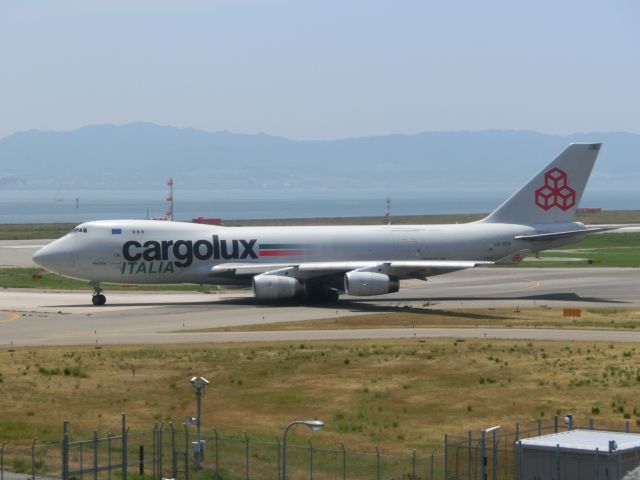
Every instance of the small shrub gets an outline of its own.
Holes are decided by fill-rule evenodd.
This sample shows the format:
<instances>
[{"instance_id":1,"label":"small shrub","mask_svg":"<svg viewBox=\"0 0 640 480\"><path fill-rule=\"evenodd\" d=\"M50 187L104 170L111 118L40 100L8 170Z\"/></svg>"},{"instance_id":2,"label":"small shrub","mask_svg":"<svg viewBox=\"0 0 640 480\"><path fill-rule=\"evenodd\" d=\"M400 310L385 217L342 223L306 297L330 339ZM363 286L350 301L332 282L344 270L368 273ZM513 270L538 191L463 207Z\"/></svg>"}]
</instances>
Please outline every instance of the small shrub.
<instances>
[{"instance_id":1,"label":"small shrub","mask_svg":"<svg viewBox=\"0 0 640 480\"><path fill-rule=\"evenodd\" d=\"M600 411L599 407L595 406L591 408L591 413L595 415L596 415L600 413Z\"/></svg>"},{"instance_id":2,"label":"small shrub","mask_svg":"<svg viewBox=\"0 0 640 480\"><path fill-rule=\"evenodd\" d=\"M25 460L20 458L15 458L17 459L12 459L12 463L13 471L16 473L25 473L27 470L27 464Z\"/></svg>"},{"instance_id":3,"label":"small shrub","mask_svg":"<svg viewBox=\"0 0 640 480\"><path fill-rule=\"evenodd\" d=\"M44 367L39 367L38 372L43 375L48 376L59 375L62 373L60 369L56 368L48 369Z\"/></svg>"}]
</instances>

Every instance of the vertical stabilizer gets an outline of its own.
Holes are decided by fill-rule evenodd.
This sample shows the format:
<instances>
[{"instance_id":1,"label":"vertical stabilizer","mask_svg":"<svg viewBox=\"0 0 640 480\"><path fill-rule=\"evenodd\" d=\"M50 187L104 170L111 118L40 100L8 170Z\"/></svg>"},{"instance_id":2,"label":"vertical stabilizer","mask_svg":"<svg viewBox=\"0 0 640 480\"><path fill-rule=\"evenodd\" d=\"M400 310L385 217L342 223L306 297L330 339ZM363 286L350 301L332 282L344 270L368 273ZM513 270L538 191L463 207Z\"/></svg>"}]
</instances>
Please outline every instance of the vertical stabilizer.
<instances>
[{"instance_id":1,"label":"vertical stabilizer","mask_svg":"<svg viewBox=\"0 0 640 480\"><path fill-rule=\"evenodd\" d=\"M536 224L555 222L568 222L572 221L599 151L601 144L575 143L568 146L562 153L494 211L482 221L493 223L514 223L531 225Z\"/></svg>"}]
</instances>

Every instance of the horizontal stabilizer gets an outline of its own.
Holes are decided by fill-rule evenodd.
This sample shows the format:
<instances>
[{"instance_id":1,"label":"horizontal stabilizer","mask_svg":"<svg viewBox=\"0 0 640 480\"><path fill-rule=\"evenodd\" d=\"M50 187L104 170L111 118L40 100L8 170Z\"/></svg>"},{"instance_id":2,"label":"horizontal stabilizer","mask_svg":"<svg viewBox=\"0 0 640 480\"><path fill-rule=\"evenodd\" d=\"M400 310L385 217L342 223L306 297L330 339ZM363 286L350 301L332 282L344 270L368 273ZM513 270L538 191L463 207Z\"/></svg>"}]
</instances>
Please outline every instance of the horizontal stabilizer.
<instances>
[{"instance_id":1,"label":"horizontal stabilizer","mask_svg":"<svg viewBox=\"0 0 640 480\"><path fill-rule=\"evenodd\" d=\"M612 230L615 230L622 227L614 226L604 226L602 227L595 227L578 230L559 232L532 234L515 236L514 238L518 240L541 241L548 241L579 236L595 233L599 233Z\"/></svg>"}]
</instances>

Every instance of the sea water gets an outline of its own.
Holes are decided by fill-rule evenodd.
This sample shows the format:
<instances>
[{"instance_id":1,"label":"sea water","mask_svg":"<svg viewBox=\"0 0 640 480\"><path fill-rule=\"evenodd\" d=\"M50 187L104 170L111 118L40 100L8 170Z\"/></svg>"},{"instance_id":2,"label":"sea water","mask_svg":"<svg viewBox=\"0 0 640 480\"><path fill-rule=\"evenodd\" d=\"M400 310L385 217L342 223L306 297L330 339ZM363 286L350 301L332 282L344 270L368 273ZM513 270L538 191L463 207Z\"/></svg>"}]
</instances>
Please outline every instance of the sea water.
<instances>
[{"instance_id":1,"label":"sea water","mask_svg":"<svg viewBox=\"0 0 640 480\"><path fill-rule=\"evenodd\" d=\"M505 189L486 191L461 190L453 191L443 188L417 191L351 190L214 190L194 189L174 192L174 219L179 220L190 220L199 216L227 219L263 219L368 216L383 218L385 209L385 197L391 197L391 215L483 213L490 212L503 202L512 192ZM167 189L151 190L76 190L72 191L36 190L0 190L0 223L76 223L99 219L138 219L164 216L168 208ZM604 191L586 192L580 205L584 207L597 207L609 210L640 210L640 195L633 191Z\"/></svg>"}]
</instances>

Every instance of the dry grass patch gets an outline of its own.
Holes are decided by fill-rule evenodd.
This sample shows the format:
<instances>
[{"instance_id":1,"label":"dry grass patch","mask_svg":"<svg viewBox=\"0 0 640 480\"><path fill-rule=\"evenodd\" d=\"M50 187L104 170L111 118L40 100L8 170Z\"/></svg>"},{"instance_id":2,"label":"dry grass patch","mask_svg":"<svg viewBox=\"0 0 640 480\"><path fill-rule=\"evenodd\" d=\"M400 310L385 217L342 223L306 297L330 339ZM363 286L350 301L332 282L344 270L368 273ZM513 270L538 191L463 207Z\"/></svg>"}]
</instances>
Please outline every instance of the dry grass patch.
<instances>
[{"instance_id":1,"label":"dry grass patch","mask_svg":"<svg viewBox=\"0 0 640 480\"><path fill-rule=\"evenodd\" d=\"M171 420L179 424L185 416L193 414L193 395L188 378L197 373L212 380L204 398L204 420L207 426L216 426L221 432L237 434L245 430L254 438L273 439L289 421L298 418L320 418L328 426L313 439L320 445L336 445L340 440L353 449L366 450L379 446L387 452L440 445L445 432L458 434L469 428L478 429L489 424L509 425L572 411L578 420L595 415L598 422L609 421L621 426L624 419L640 424L640 352L633 346L611 344L437 339L424 342L411 340L258 344L123 347L29 348L0 354L0 441L28 445L34 435L43 441L60 439L62 419L70 419L74 437L89 436L95 427L101 432L118 432L121 412L127 412L132 431L148 431L154 423Z\"/></svg>"},{"instance_id":2,"label":"dry grass patch","mask_svg":"<svg viewBox=\"0 0 640 480\"><path fill-rule=\"evenodd\" d=\"M640 328L640 311L635 309L582 309L582 318L563 318L563 309L542 307L522 309L504 309L444 310L427 306L413 308L404 311L313 320L247 325L232 327L217 327L206 329L185 330L176 332L253 331L310 330L360 329L377 328L462 327L476 327L489 328L493 327L558 328L633 329Z\"/></svg>"}]
</instances>

